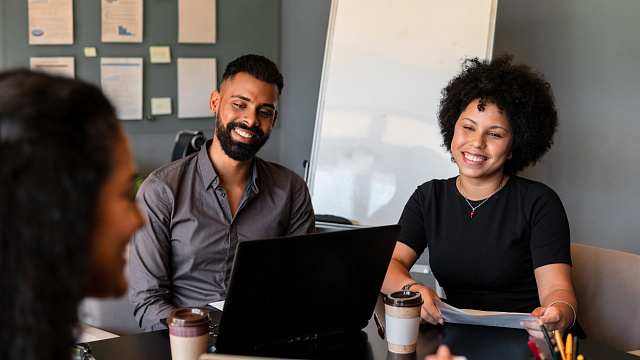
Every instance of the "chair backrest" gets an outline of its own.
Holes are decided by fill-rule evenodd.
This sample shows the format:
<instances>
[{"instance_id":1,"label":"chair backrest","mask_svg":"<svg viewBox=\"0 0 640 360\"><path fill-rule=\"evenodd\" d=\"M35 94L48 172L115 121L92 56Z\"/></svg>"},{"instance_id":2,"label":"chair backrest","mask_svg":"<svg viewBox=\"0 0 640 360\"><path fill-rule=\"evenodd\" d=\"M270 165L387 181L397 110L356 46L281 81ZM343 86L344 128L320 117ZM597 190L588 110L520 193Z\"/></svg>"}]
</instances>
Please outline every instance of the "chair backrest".
<instances>
[{"instance_id":1,"label":"chair backrest","mask_svg":"<svg viewBox=\"0 0 640 360\"><path fill-rule=\"evenodd\" d=\"M177 134L175 140L174 149L173 147L171 162L182 158L192 153L199 151L204 144L206 143L207 139L204 135L202 131L186 130L180 130Z\"/></svg>"},{"instance_id":2,"label":"chair backrest","mask_svg":"<svg viewBox=\"0 0 640 360\"><path fill-rule=\"evenodd\" d=\"M640 255L571 243L572 262L571 277L578 304L578 319L587 335L587 340L622 351L631 351L640 349Z\"/></svg>"}]
</instances>

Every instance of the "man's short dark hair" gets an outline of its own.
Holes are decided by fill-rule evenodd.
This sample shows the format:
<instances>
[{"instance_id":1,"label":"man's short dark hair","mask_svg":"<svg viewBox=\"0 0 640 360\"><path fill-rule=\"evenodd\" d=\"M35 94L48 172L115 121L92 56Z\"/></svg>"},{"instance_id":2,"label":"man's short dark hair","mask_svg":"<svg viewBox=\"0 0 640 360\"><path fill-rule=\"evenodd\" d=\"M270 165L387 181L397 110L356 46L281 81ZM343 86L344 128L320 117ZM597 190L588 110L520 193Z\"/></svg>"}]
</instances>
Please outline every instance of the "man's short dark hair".
<instances>
[{"instance_id":1,"label":"man's short dark hair","mask_svg":"<svg viewBox=\"0 0 640 360\"><path fill-rule=\"evenodd\" d=\"M249 74L259 80L268 83L276 85L278 89L278 95L280 95L284 85L283 77L275 63L264 56L253 54L247 54L249 55L244 55L234 60L227 65L222 77L221 84L228 80L232 79L236 74L244 72Z\"/></svg>"}]
</instances>

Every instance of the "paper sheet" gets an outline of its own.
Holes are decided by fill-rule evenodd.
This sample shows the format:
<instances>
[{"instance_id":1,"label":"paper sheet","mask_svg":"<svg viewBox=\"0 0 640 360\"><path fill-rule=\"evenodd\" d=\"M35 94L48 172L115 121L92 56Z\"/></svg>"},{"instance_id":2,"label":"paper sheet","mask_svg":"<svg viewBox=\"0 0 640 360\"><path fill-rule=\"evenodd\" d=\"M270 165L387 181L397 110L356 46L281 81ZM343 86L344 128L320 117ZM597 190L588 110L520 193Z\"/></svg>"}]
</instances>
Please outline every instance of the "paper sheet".
<instances>
[{"instance_id":1,"label":"paper sheet","mask_svg":"<svg viewBox=\"0 0 640 360\"><path fill-rule=\"evenodd\" d=\"M29 45L66 45L73 44L73 5L72 0L28 0L29 40Z\"/></svg>"},{"instance_id":2,"label":"paper sheet","mask_svg":"<svg viewBox=\"0 0 640 360\"><path fill-rule=\"evenodd\" d=\"M178 0L178 43L216 43L216 0Z\"/></svg>"},{"instance_id":3,"label":"paper sheet","mask_svg":"<svg viewBox=\"0 0 640 360\"><path fill-rule=\"evenodd\" d=\"M142 120L142 62L143 58L101 58L101 76L102 90L115 107L119 119L124 120Z\"/></svg>"},{"instance_id":4,"label":"paper sheet","mask_svg":"<svg viewBox=\"0 0 640 360\"><path fill-rule=\"evenodd\" d=\"M224 306L225 300L220 300L222 301L212 302L207 305L209 305L221 311L223 310Z\"/></svg>"},{"instance_id":5,"label":"paper sheet","mask_svg":"<svg viewBox=\"0 0 640 360\"><path fill-rule=\"evenodd\" d=\"M73 78L75 77L74 64L74 57L30 57L30 69L35 71L39 71L54 75L63 76Z\"/></svg>"},{"instance_id":6,"label":"paper sheet","mask_svg":"<svg viewBox=\"0 0 640 360\"><path fill-rule=\"evenodd\" d=\"M216 88L216 62L215 58L178 58L177 62L178 66L178 118L190 118L213 117L213 115L209 110L209 103L210 95Z\"/></svg>"},{"instance_id":7,"label":"paper sheet","mask_svg":"<svg viewBox=\"0 0 640 360\"><path fill-rule=\"evenodd\" d=\"M485 311L465 309L459 309L434 298L435 303L444 319L445 322L454 323L490 326L512 328L517 328L521 330L520 321L535 320L538 318L533 318L527 313L501 312Z\"/></svg>"},{"instance_id":8,"label":"paper sheet","mask_svg":"<svg viewBox=\"0 0 640 360\"><path fill-rule=\"evenodd\" d=\"M102 42L136 42L141 43L143 38L143 0L102 0Z\"/></svg>"}]
</instances>

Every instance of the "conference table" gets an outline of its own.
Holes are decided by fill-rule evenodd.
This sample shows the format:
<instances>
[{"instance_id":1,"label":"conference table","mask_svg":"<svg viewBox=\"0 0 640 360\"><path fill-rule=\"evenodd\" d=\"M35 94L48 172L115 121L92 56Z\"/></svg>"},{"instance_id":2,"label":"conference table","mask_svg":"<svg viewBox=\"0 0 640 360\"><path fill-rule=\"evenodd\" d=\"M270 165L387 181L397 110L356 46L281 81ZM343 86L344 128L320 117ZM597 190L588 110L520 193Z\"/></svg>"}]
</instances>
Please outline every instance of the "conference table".
<instances>
[{"instance_id":1,"label":"conference table","mask_svg":"<svg viewBox=\"0 0 640 360\"><path fill-rule=\"evenodd\" d=\"M416 352L411 354L396 354L388 352L386 340L382 338L372 317L367 326L358 333L341 336L334 336L329 339L303 342L264 350L254 355L267 357L301 359L423 360L426 355L434 353L441 342L448 345L456 355L465 355L469 360L494 360L498 359L521 360L535 360L527 344L528 336L526 330L459 324L447 324L443 326L421 325ZM168 329L91 342L92 352L96 360L124 360L128 359L145 360L171 360ZM586 360L636 360L640 358L627 353L611 349L588 341L579 340L579 353L584 355ZM384 306L380 297L375 310L384 324ZM221 312L209 308L213 323L219 321ZM210 337L210 346L215 346L215 338ZM261 318L256 313L256 322Z\"/></svg>"}]
</instances>

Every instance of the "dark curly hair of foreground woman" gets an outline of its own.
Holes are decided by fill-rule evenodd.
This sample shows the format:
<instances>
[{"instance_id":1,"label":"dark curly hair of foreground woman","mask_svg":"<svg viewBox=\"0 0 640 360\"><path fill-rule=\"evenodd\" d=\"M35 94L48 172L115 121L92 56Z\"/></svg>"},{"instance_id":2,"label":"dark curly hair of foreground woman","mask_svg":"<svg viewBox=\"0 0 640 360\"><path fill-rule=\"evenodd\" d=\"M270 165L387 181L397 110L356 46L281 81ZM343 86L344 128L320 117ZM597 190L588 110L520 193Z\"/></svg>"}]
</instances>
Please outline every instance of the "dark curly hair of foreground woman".
<instances>
[{"instance_id":1,"label":"dark curly hair of foreground woman","mask_svg":"<svg viewBox=\"0 0 640 360\"><path fill-rule=\"evenodd\" d=\"M553 143L553 138L558 126L557 113L550 85L543 76L526 65L512 63L513 55L504 54L491 60L468 59L464 61L461 73L452 79L442 91L439 113L439 124L445 147L450 153L455 125L460 115L473 100L480 99L478 110L483 111L485 103L494 103L501 113L505 111L512 128L514 137L512 151L512 158L505 162L504 173L514 175L530 165L535 164L550 148Z\"/></svg>"}]
</instances>

